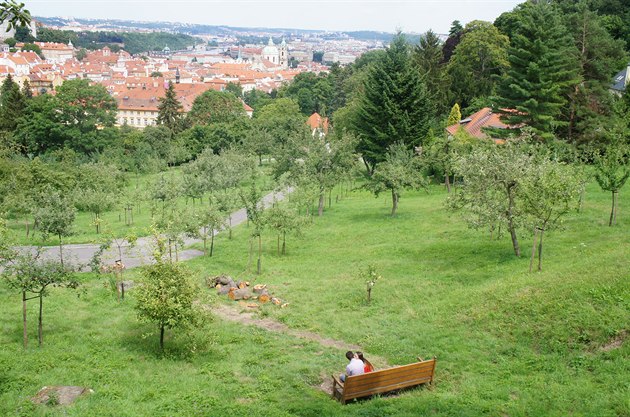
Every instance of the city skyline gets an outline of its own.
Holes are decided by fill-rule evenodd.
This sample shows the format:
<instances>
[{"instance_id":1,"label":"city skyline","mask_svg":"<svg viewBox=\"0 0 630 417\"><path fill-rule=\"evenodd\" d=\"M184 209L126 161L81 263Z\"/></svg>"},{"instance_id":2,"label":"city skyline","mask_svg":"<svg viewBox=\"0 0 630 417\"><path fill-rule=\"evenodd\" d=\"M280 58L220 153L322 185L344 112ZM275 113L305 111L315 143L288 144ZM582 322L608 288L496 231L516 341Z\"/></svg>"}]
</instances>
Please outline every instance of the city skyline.
<instances>
[{"instance_id":1,"label":"city skyline","mask_svg":"<svg viewBox=\"0 0 630 417\"><path fill-rule=\"evenodd\" d=\"M282 28L339 31L349 31L368 30L388 32L402 31L421 33L431 29L438 33L447 33L453 20L458 20L465 24L473 20L483 20L492 21L502 13L510 10L523 1L515 0L422 0L369 1L346 0L342 1L282 0L267 1L255 0L215 1L211 0L155 1L141 1L63 0L59 1L33 0L25 3L33 16L113 19L145 21L157 21L239 27L268 28Z\"/></svg>"}]
</instances>

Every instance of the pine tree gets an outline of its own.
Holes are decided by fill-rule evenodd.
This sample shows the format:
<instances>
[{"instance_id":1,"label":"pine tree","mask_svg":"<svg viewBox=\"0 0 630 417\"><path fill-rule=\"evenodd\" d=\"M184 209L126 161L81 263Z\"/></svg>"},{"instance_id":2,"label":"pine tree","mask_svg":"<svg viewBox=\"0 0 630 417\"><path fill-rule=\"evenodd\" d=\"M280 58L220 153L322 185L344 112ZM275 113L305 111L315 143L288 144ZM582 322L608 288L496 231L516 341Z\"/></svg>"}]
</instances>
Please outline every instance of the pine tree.
<instances>
[{"instance_id":1,"label":"pine tree","mask_svg":"<svg viewBox=\"0 0 630 417\"><path fill-rule=\"evenodd\" d=\"M448 109L447 104L446 89L447 81L444 62L443 62L442 43L437 34L430 30L424 34L420 38L419 44L415 46L413 55L414 63L417 67L422 78L425 83L429 97L436 106L436 115L446 111Z\"/></svg>"},{"instance_id":2,"label":"pine tree","mask_svg":"<svg viewBox=\"0 0 630 417\"><path fill-rule=\"evenodd\" d=\"M517 110L517 112L505 112L505 120L510 124L525 124L532 128L536 136L544 139L551 138L558 128L567 124L560 119L562 109L567 103L567 97L571 89L581 81L576 73L577 63L577 51L573 43L553 6L545 2L539 2L523 10L521 18L517 24L517 29L512 38L512 43L508 53L508 59L511 66L499 86L498 93L499 97L498 102L500 108Z\"/></svg>"},{"instance_id":3,"label":"pine tree","mask_svg":"<svg viewBox=\"0 0 630 417\"><path fill-rule=\"evenodd\" d=\"M403 35L398 33L387 50L385 56L371 67L364 85L364 91L359 100L356 116L353 121L353 129L359 136L358 150L361 154L369 172L373 172L377 164L385 160L387 150L393 143L402 142L409 148L421 145L427 133L433 108L427 95L425 86L417 70L411 65L408 45Z\"/></svg>"},{"instance_id":4,"label":"pine tree","mask_svg":"<svg viewBox=\"0 0 630 417\"><path fill-rule=\"evenodd\" d=\"M23 84L21 92L22 92L22 95L26 101L32 98L33 96L30 84L27 78L24 82Z\"/></svg>"},{"instance_id":5,"label":"pine tree","mask_svg":"<svg viewBox=\"0 0 630 417\"><path fill-rule=\"evenodd\" d=\"M9 74L0 87L0 130L9 131L13 131L17 126L17 120L22 114L25 107L24 97L23 97L19 87L13 80L10 74Z\"/></svg>"},{"instance_id":6,"label":"pine tree","mask_svg":"<svg viewBox=\"0 0 630 417\"><path fill-rule=\"evenodd\" d=\"M158 117L157 119L158 123L163 125L173 132L177 132L181 126L181 112L183 108L179 101L177 99L173 83L169 81L169 86L166 91L165 96L159 99L158 110Z\"/></svg>"}]
</instances>

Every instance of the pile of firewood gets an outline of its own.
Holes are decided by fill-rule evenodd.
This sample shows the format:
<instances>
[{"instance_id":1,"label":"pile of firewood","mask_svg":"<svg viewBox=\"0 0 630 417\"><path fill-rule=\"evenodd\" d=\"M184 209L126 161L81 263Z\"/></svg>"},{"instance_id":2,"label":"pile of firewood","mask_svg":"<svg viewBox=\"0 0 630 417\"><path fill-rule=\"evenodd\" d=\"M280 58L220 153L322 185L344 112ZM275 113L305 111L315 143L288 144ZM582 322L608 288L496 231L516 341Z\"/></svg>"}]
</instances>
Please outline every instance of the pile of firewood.
<instances>
[{"instance_id":1,"label":"pile of firewood","mask_svg":"<svg viewBox=\"0 0 630 417\"><path fill-rule=\"evenodd\" d=\"M289 305L287 303L283 303L279 298L274 297L270 294L266 284L258 284L251 286L249 281L234 281L233 278L227 275L221 275L214 277L210 277L206 279L207 285L211 288L215 288L218 295L227 295L230 299L235 301L242 300L256 300L263 304L269 302L273 304L281 306L283 308Z\"/></svg>"}]
</instances>

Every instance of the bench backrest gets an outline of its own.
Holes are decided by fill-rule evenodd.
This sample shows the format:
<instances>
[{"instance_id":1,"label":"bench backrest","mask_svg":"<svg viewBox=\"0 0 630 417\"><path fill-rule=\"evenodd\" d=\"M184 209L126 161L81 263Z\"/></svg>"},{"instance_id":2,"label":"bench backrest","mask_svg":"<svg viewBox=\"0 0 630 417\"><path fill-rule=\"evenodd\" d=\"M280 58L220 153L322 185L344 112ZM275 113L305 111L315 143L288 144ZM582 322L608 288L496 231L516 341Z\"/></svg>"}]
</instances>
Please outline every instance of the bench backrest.
<instances>
[{"instance_id":1,"label":"bench backrest","mask_svg":"<svg viewBox=\"0 0 630 417\"><path fill-rule=\"evenodd\" d=\"M343 395L343 401L353 399L404 388L421 384L423 383L432 382L435 369L436 359L433 359L402 366L376 371L360 375L347 377L344 384Z\"/></svg>"}]
</instances>

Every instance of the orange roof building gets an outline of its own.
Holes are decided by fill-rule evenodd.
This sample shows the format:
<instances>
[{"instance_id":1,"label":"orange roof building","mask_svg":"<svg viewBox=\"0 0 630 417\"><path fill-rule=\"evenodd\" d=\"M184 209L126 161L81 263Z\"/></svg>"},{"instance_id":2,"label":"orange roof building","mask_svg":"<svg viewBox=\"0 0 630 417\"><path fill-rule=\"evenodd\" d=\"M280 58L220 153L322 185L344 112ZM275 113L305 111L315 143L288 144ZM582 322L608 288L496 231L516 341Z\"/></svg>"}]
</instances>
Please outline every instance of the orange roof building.
<instances>
[{"instance_id":1,"label":"orange roof building","mask_svg":"<svg viewBox=\"0 0 630 417\"><path fill-rule=\"evenodd\" d=\"M491 137L484 131L485 128L506 129L514 128L515 127L503 123L499 114L493 112L491 108L485 107L467 118L462 120L458 123L447 127L446 130L450 135L455 135L459 129L462 129L473 137L481 139L486 139ZM495 142L505 142L501 140L495 140Z\"/></svg>"}]
</instances>

